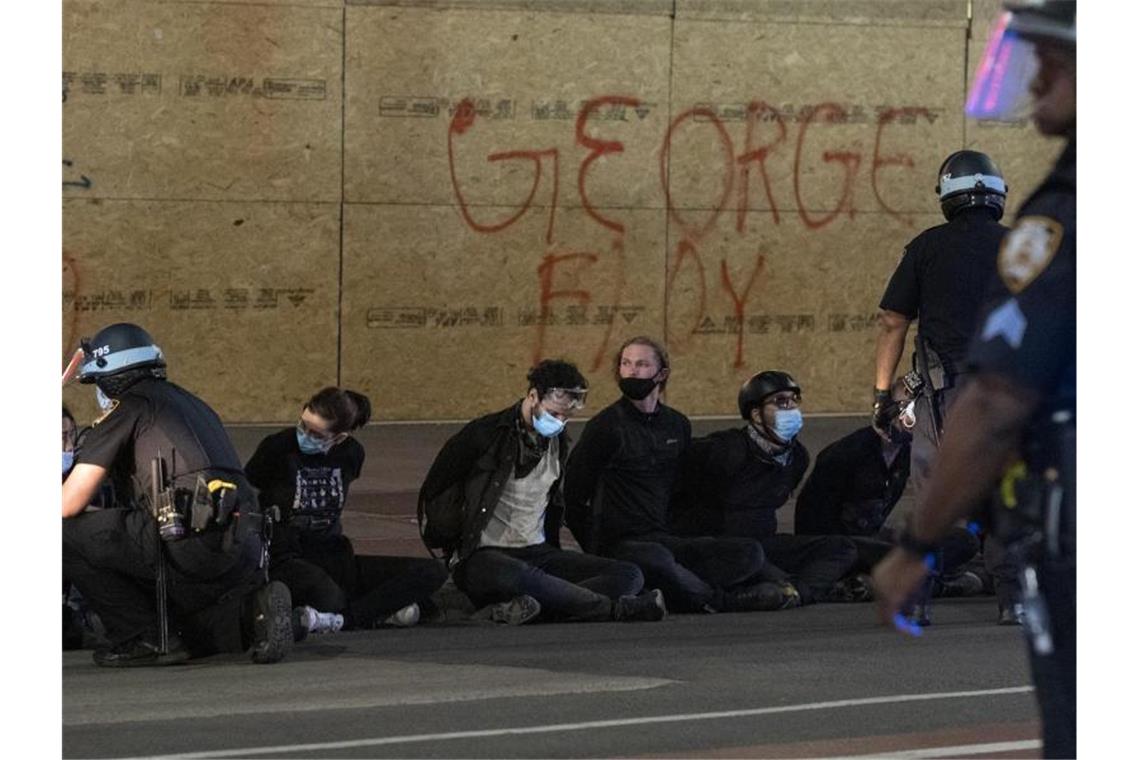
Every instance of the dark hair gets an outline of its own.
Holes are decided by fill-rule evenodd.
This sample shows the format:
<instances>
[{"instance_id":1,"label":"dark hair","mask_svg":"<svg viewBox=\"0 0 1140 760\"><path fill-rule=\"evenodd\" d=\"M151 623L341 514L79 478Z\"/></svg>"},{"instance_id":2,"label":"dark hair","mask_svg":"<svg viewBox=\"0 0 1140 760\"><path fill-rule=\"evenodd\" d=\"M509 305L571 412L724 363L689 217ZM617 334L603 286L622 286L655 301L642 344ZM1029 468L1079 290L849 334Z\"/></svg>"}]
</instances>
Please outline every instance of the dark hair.
<instances>
[{"instance_id":1,"label":"dark hair","mask_svg":"<svg viewBox=\"0 0 1140 760\"><path fill-rule=\"evenodd\" d=\"M369 398L355 391L329 386L319 391L310 398L304 406L332 423L331 431L336 434L355 430L366 424L371 419L371 404Z\"/></svg>"},{"instance_id":2,"label":"dark hair","mask_svg":"<svg viewBox=\"0 0 1140 760\"><path fill-rule=\"evenodd\" d=\"M547 359L540 362L529 370L527 374L528 388L537 389L540 399L550 390L556 388L572 389L577 388L588 389L588 382L578 369L575 364L561 359Z\"/></svg>"},{"instance_id":3,"label":"dark hair","mask_svg":"<svg viewBox=\"0 0 1140 760\"><path fill-rule=\"evenodd\" d=\"M620 380L620 367L622 355L625 349L632 345L642 345L650 347L654 351L660 370L670 368L668 350L660 343L649 336L639 335L626 340L618 349L614 358L613 371L615 380ZM665 389L668 378L660 383L660 388Z\"/></svg>"}]
</instances>

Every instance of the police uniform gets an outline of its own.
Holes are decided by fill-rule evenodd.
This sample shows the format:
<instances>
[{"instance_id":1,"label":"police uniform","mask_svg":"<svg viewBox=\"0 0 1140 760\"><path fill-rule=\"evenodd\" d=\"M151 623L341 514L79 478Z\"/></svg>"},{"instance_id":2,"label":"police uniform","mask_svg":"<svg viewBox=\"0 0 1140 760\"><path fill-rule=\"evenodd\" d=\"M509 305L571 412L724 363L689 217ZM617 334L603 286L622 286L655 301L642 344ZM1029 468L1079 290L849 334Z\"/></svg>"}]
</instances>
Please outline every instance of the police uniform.
<instances>
[{"instance_id":1,"label":"police uniform","mask_svg":"<svg viewBox=\"0 0 1140 760\"><path fill-rule=\"evenodd\" d=\"M880 302L880 308L902 314L909 320L919 318L915 362L916 368L931 385L916 401L914 439L911 449L911 480L920 495L932 468L941 432L936 426L952 403L980 306L993 273L994 262L1006 228L994 220L991 208L972 207L960 210L946 223L923 231L908 244ZM941 374L935 368L935 355L942 365Z\"/></svg>"},{"instance_id":2,"label":"police uniform","mask_svg":"<svg viewBox=\"0 0 1140 760\"><path fill-rule=\"evenodd\" d=\"M1043 721L1045 756L1075 757L1076 749L1076 497L1075 486L1076 366L1076 146L1073 138L1050 174L1020 209L1016 223L1000 248L993 297L982 311L968 361L975 371L1003 375L1020 386L1034 389L1042 398L1024 435L1021 450L1025 477L1015 477L1016 468L1007 473L1002 502L1021 525L1021 533L1036 539L1022 542L1018 558L1035 578L1039 593L1036 597L1025 589L1026 623L1023 627L1030 642L1031 664Z\"/></svg>"},{"instance_id":3,"label":"police uniform","mask_svg":"<svg viewBox=\"0 0 1140 760\"><path fill-rule=\"evenodd\" d=\"M63 569L104 623L112 646L140 638L153 643L158 641L155 580L160 558L165 557L171 630L180 630L185 643L193 654L245 650L252 632L241 630L241 596L263 584L261 516L255 493L242 472L240 461L216 413L197 397L171 382L145 377L114 399L112 408L89 431L75 461L107 468L119 494L130 495L131 507L85 511L63 521ZM220 480L235 488L214 506L225 504L224 527L213 518L198 531L185 520L185 537L163 542L149 509L152 491L152 461L161 456L167 476L183 505L201 478L205 481Z\"/></svg>"}]
</instances>

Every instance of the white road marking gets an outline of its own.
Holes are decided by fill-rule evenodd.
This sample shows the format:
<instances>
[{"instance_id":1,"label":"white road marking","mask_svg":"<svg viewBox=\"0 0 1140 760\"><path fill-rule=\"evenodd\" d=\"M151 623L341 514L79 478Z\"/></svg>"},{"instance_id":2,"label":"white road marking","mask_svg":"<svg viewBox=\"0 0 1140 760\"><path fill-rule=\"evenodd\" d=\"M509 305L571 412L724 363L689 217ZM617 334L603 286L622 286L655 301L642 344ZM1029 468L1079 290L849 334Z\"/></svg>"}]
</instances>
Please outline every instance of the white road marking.
<instances>
[{"instance_id":1,"label":"white road marking","mask_svg":"<svg viewBox=\"0 0 1140 760\"><path fill-rule=\"evenodd\" d=\"M879 758L883 759L892 758L919 760L929 758L939 758L969 756L974 755L990 756L999 753L1038 749L1042 747L1042 742L1038 740L1023 740L1005 742L972 744L966 745L933 747L882 753L836 757L827 760L855 760L855 758Z\"/></svg>"},{"instance_id":2,"label":"white road marking","mask_svg":"<svg viewBox=\"0 0 1140 760\"><path fill-rule=\"evenodd\" d=\"M703 713L689 713L558 724L425 734L404 735L332 742L255 747L197 752L160 756L172 760L205 760L211 758L220 758L301 753L311 754L317 751L495 737L500 736L553 733L654 724L724 719L862 706L1029 693L1033 691L1032 685L983 690L897 695Z\"/></svg>"}]
</instances>

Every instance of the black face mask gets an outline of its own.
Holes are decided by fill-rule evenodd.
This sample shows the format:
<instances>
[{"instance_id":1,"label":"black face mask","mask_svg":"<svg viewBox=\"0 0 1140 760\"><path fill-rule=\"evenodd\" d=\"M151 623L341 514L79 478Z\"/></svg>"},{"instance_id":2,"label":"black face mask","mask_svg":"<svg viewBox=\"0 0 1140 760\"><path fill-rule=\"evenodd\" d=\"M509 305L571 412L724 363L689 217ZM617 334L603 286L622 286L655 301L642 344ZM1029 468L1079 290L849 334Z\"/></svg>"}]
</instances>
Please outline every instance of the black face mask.
<instances>
[{"instance_id":1,"label":"black face mask","mask_svg":"<svg viewBox=\"0 0 1140 760\"><path fill-rule=\"evenodd\" d=\"M619 379L618 384L623 395L635 401L639 401L645 399L653 390L657 386L657 381L652 378L639 378L629 377Z\"/></svg>"}]
</instances>

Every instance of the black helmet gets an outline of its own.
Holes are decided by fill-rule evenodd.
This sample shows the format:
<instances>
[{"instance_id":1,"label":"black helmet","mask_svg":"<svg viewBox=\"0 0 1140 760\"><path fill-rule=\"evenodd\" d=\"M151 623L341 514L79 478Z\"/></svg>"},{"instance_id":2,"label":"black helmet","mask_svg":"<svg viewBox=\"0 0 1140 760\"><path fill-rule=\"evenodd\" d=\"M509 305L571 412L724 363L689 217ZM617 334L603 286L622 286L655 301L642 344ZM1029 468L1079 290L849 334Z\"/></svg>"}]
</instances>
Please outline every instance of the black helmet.
<instances>
[{"instance_id":1,"label":"black helmet","mask_svg":"<svg viewBox=\"0 0 1140 760\"><path fill-rule=\"evenodd\" d=\"M946 158L939 169L936 190L940 198L942 211L948 221L964 209L975 207L984 207L990 209L996 221L1002 217L1008 188L997 165L984 153L968 150L954 152Z\"/></svg>"},{"instance_id":2,"label":"black helmet","mask_svg":"<svg viewBox=\"0 0 1140 760\"><path fill-rule=\"evenodd\" d=\"M797 395L801 394L801 388L790 374L780 371L765 371L756 374L743 384L738 394L738 406L743 419L748 420L752 409L762 404L765 398L775 393L788 390L794 391Z\"/></svg>"},{"instance_id":3,"label":"black helmet","mask_svg":"<svg viewBox=\"0 0 1140 760\"><path fill-rule=\"evenodd\" d=\"M1004 4L1004 9L1010 12L1009 30L1027 40L1047 40L1076 47L1076 0L1008 0Z\"/></svg>"},{"instance_id":4,"label":"black helmet","mask_svg":"<svg viewBox=\"0 0 1140 760\"><path fill-rule=\"evenodd\" d=\"M148 368L165 368L166 364L161 350L154 342L153 338L140 326L130 323L116 323L102 329L93 338L80 341L85 358L77 379L82 383L92 383L130 370ZM160 376L164 373L155 373Z\"/></svg>"}]
</instances>

